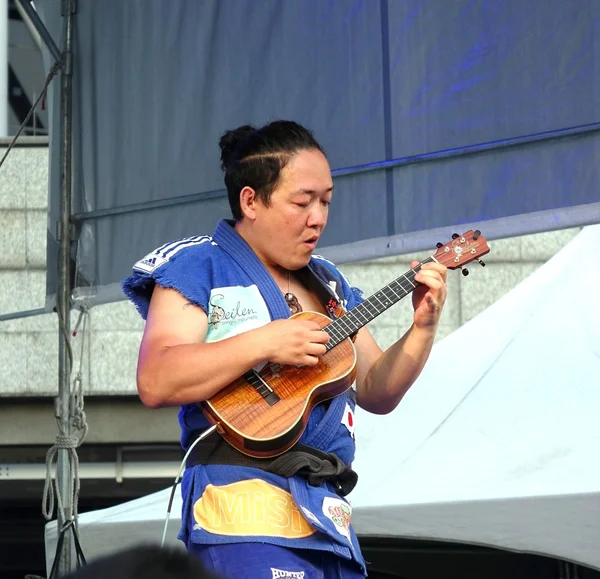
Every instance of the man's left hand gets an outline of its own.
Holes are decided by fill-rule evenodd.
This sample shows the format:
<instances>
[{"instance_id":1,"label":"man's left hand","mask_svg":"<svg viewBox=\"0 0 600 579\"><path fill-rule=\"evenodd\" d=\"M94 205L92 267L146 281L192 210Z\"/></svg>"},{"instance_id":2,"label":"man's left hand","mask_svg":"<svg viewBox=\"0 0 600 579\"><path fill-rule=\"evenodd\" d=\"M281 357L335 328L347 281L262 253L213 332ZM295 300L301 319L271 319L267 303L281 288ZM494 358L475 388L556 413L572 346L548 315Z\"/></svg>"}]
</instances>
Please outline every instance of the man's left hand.
<instances>
[{"instance_id":1,"label":"man's left hand","mask_svg":"<svg viewBox=\"0 0 600 579\"><path fill-rule=\"evenodd\" d=\"M436 330L447 293L446 279L447 275L447 268L443 265L436 262L429 262L422 265L420 270L415 276L415 281L419 283L413 292L412 298L414 310L414 325L419 328ZM412 268L416 267L419 263L417 260L410 263Z\"/></svg>"}]
</instances>

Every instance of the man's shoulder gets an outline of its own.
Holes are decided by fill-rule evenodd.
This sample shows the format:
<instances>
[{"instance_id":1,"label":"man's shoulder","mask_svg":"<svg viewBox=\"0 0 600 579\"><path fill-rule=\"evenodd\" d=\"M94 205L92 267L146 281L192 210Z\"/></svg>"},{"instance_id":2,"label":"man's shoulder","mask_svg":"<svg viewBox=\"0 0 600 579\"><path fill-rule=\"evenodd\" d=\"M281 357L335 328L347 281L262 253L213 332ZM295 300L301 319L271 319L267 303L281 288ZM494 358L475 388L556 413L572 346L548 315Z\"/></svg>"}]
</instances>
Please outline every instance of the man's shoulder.
<instances>
[{"instance_id":1,"label":"man's shoulder","mask_svg":"<svg viewBox=\"0 0 600 579\"><path fill-rule=\"evenodd\" d=\"M207 235L197 235L172 241L162 245L151 252L135 263L133 267L134 272L140 273L148 275L167 264L180 260L194 259L194 262L200 258L210 259L218 245L212 237Z\"/></svg>"},{"instance_id":2,"label":"man's shoulder","mask_svg":"<svg viewBox=\"0 0 600 579\"><path fill-rule=\"evenodd\" d=\"M324 257L320 255L313 255L311 259L312 265L315 269L321 272L329 272L329 274L341 280L349 287L352 287L349 281L341 270L331 261Z\"/></svg>"},{"instance_id":3,"label":"man's shoulder","mask_svg":"<svg viewBox=\"0 0 600 579\"><path fill-rule=\"evenodd\" d=\"M323 256L315 254L311 255L311 260L313 267L317 267L319 269L325 269L330 271L334 273L340 274L339 270L334 263Z\"/></svg>"}]
</instances>

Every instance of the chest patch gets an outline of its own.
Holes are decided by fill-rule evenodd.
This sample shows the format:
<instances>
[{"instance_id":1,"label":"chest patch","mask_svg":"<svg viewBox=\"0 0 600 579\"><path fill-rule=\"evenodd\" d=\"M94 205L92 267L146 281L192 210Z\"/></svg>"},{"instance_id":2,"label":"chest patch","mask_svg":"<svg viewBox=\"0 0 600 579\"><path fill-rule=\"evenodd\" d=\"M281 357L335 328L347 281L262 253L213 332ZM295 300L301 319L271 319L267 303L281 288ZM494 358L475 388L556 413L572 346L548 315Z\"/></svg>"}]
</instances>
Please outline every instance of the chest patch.
<instances>
[{"instance_id":1,"label":"chest patch","mask_svg":"<svg viewBox=\"0 0 600 579\"><path fill-rule=\"evenodd\" d=\"M350 405L347 402L342 419L342 423L348 430L353 439L355 437L355 430L354 413Z\"/></svg>"},{"instance_id":2,"label":"chest patch","mask_svg":"<svg viewBox=\"0 0 600 579\"><path fill-rule=\"evenodd\" d=\"M333 523L336 530L338 532L349 540L350 540L350 524L352 509L349 503L340 499L329 497L325 497L322 506L322 510L325 516Z\"/></svg>"},{"instance_id":3,"label":"chest patch","mask_svg":"<svg viewBox=\"0 0 600 579\"><path fill-rule=\"evenodd\" d=\"M271 320L266 304L255 284L247 287L237 286L214 288L211 292L208 305L208 329L206 342L214 342L263 326Z\"/></svg>"}]
</instances>

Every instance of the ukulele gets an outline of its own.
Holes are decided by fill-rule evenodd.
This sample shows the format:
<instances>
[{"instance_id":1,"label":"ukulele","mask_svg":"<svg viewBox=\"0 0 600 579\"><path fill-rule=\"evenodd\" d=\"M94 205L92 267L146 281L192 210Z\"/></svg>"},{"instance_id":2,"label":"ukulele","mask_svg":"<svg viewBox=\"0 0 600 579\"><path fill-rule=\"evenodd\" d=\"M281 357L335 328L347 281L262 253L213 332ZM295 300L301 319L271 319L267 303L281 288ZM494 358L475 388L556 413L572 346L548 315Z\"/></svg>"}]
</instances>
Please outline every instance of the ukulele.
<instances>
[{"instance_id":1,"label":"ukulele","mask_svg":"<svg viewBox=\"0 0 600 579\"><path fill-rule=\"evenodd\" d=\"M347 391L354 381L357 358L353 340L358 330L413 291L418 284L413 279L423 263L436 261L451 269L461 269L464 276L469 274L463 266L475 260L485 265L479 258L490 251L485 239L478 230L470 230L461 235L453 234L452 241L446 244L438 243L436 253L402 275L358 305L334 320L320 313L308 311L295 314L291 317L315 321L330 336L325 352L316 366L308 367L268 363L250 370L209 399L198 404L207 418L227 442L244 454L258 458L266 458L280 455L295 444L305 429L311 411L317 404Z\"/></svg>"}]
</instances>

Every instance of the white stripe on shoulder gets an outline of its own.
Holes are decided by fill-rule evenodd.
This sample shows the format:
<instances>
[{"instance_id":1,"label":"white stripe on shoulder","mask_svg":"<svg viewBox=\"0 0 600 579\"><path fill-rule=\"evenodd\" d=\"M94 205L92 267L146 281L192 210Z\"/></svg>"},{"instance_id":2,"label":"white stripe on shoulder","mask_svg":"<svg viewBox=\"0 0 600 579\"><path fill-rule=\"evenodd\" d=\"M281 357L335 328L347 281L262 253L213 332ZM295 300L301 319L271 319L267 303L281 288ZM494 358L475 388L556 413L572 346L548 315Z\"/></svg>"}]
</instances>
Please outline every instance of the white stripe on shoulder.
<instances>
[{"instance_id":1,"label":"white stripe on shoulder","mask_svg":"<svg viewBox=\"0 0 600 579\"><path fill-rule=\"evenodd\" d=\"M183 248L201 244L209 242L213 245L218 245L214 241L211 236L202 235L185 238L169 243L154 251L156 254L166 258L173 255Z\"/></svg>"},{"instance_id":2,"label":"white stripe on shoulder","mask_svg":"<svg viewBox=\"0 0 600 579\"><path fill-rule=\"evenodd\" d=\"M217 247L217 243L213 240L211 236L201 235L181 239L164 245L156 249L134 264L133 269L136 271L148 274L151 273L169 261L175 255L183 249L203 244L208 242Z\"/></svg>"},{"instance_id":3,"label":"white stripe on shoulder","mask_svg":"<svg viewBox=\"0 0 600 579\"><path fill-rule=\"evenodd\" d=\"M318 260L324 261L328 263L337 269L337 266L332 262L323 256L317 254L313 254L312 257Z\"/></svg>"},{"instance_id":4,"label":"white stripe on shoulder","mask_svg":"<svg viewBox=\"0 0 600 579\"><path fill-rule=\"evenodd\" d=\"M332 262L324 257L320 255L313 254L312 257L318 260L323 261L331 265L335 271L337 271L348 285L348 286L352 287L351 283L341 270Z\"/></svg>"}]
</instances>

